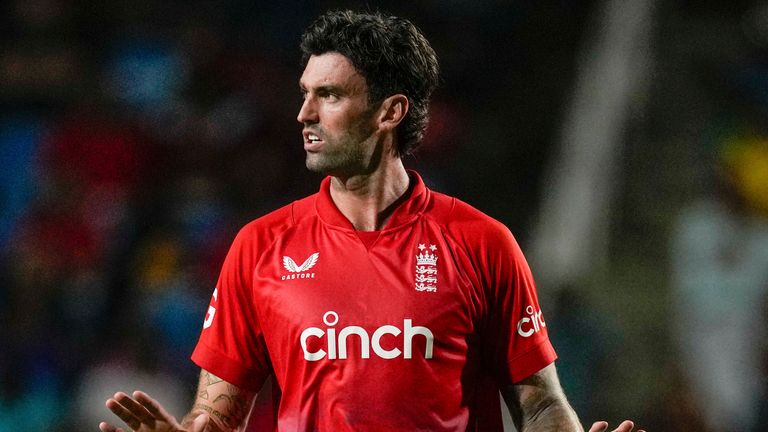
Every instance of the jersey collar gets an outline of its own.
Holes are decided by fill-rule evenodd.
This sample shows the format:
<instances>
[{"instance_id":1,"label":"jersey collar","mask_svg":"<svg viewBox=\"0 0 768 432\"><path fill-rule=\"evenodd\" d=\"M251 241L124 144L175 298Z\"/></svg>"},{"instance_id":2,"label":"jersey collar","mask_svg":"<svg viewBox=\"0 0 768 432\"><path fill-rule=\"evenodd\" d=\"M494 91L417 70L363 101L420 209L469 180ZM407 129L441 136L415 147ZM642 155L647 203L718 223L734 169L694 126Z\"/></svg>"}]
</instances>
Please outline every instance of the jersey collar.
<instances>
[{"instance_id":1,"label":"jersey collar","mask_svg":"<svg viewBox=\"0 0 768 432\"><path fill-rule=\"evenodd\" d=\"M413 186L409 197L396 208L392 216L383 230L384 231L396 229L413 221L419 217L424 211L428 203L429 197L429 192L419 174L412 170L407 170L411 184L408 186ZM330 187L331 177L329 176L322 180L316 202L316 210L322 221L329 225L354 231L354 228L350 221L342 214L333 201L330 194Z\"/></svg>"}]
</instances>

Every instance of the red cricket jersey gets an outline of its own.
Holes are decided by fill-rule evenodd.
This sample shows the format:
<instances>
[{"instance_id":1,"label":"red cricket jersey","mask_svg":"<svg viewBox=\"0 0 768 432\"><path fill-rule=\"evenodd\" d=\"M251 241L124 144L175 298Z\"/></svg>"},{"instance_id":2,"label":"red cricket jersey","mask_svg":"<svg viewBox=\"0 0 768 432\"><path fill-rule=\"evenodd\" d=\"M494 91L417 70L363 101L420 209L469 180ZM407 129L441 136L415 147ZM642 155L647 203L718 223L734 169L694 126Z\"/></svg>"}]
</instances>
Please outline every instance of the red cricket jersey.
<instances>
[{"instance_id":1,"label":"red cricket jersey","mask_svg":"<svg viewBox=\"0 0 768 432\"><path fill-rule=\"evenodd\" d=\"M258 391L268 375L275 375L274 431L502 431L498 388L525 379L557 358L548 338L530 270L515 239L505 226L461 201L427 189L418 174L409 171L413 187L407 200L398 206L384 231L358 233L331 201L329 177L323 181L319 192L253 221L241 230L228 253L192 359L202 368L238 386Z\"/></svg>"}]
</instances>

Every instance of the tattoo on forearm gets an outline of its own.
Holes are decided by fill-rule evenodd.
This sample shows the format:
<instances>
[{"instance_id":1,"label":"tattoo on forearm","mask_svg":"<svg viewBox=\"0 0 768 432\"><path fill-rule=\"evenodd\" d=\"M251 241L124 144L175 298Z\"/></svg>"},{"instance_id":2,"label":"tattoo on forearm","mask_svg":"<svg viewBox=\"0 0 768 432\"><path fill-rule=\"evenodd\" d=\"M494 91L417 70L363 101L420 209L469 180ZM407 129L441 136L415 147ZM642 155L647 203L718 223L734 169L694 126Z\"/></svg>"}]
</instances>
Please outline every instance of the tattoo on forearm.
<instances>
[{"instance_id":1,"label":"tattoo on forearm","mask_svg":"<svg viewBox=\"0 0 768 432\"><path fill-rule=\"evenodd\" d=\"M545 389L547 382L542 376L534 375L528 378L529 385L536 389L535 391L531 391L526 399L521 402L521 409L524 414L531 419L536 419L546 405L545 402L550 395Z\"/></svg>"},{"instance_id":2,"label":"tattoo on forearm","mask_svg":"<svg viewBox=\"0 0 768 432\"><path fill-rule=\"evenodd\" d=\"M248 414L249 408L248 400L240 395L236 391L232 391L234 386L231 386L230 390L230 394L222 394L216 397L213 403L224 402L228 412L229 412L235 417L241 419L245 418Z\"/></svg>"},{"instance_id":3,"label":"tattoo on forearm","mask_svg":"<svg viewBox=\"0 0 768 432\"><path fill-rule=\"evenodd\" d=\"M197 403L193 405L193 409L199 409L205 411L212 416L218 419L225 425L230 428L234 428L238 426L238 422L235 422L233 418L224 414L210 406L203 404Z\"/></svg>"},{"instance_id":4,"label":"tattoo on forearm","mask_svg":"<svg viewBox=\"0 0 768 432\"><path fill-rule=\"evenodd\" d=\"M505 397L516 426L520 430L554 431L559 430L567 430L582 431L578 417L569 404L559 384L555 370L551 367L545 369L506 389Z\"/></svg>"},{"instance_id":5,"label":"tattoo on forearm","mask_svg":"<svg viewBox=\"0 0 768 432\"><path fill-rule=\"evenodd\" d=\"M204 376L206 380L206 385L209 386L219 383L223 381L223 379L218 377L214 375L209 372L205 371Z\"/></svg>"},{"instance_id":6,"label":"tattoo on forearm","mask_svg":"<svg viewBox=\"0 0 768 432\"><path fill-rule=\"evenodd\" d=\"M209 414L212 420L220 426L230 429L235 429L240 427L249 414L252 395L214 375L207 371L203 371L197 397L197 401L193 407L193 410L204 411Z\"/></svg>"}]
</instances>

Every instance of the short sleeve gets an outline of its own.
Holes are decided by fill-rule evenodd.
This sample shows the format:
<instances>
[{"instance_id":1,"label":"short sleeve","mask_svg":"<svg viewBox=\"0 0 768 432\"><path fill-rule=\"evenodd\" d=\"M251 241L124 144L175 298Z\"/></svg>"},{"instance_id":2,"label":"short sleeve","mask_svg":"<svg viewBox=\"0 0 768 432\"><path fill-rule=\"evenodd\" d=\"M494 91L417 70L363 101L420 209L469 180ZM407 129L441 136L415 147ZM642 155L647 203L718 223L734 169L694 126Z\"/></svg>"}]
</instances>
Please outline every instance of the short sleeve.
<instances>
[{"instance_id":1,"label":"short sleeve","mask_svg":"<svg viewBox=\"0 0 768 432\"><path fill-rule=\"evenodd\" d=\"M246 227L238 233L226 257L206 314L198 343L192 355L192 360L200 367L239 387L258 391L266 378L271 372L265 342L253 301L252 288L252 272L255 267L256 249L256 236Z\"/></svg>"},{"instance_id":2,"label":"short sleeve","mask_svg":"<svg viewBox=\"0 0 768 432\"><path fill-rule=\"evenodd\" d=\"M546 323L540 307L533 277L527 262L516 240L506 227L502 226L485 241L487 265L486 282L490 291L487 325L485 339L486 354L502 385L508 385L522 380L537 372L554 361L557 357L548 337Z\"/></svg>"}]
</instances>

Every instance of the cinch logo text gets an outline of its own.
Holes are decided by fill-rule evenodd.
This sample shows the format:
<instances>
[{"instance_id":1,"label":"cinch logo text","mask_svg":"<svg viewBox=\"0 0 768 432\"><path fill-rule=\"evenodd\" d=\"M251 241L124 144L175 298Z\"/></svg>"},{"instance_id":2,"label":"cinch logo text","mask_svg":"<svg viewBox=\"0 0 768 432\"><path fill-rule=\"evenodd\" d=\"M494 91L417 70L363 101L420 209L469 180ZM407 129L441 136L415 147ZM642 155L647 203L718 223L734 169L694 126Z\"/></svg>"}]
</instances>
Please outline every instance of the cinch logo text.
<instances>
[{"instance_id":1,"label":"cinch logo text","mask_svg":"<svg viewBox=\"0 0 768 432\"><path fill-rule=\"evenodd\" d=\"M517 324L517 333L523 337L529 337L535 333L540 331L543 327L547 327L543 319L541 310L535 311L531 305L527 306L525 311L529 316L521 319Z\"/></svg>"},{"instance_id":2,"label":"cinch logo text","mask_svg":"<svg viewBox=\"0 0 768 432\"><path fill-rule=\"evenodd\" d=\"M375 355L384 359L393 359L402 355L404 359L411 359L413 354L413 341L415 336L422 336L425 342L424 359L431 359L433 355L434 335L427 327L419 326L412 326L412 319L403 319L403 330L393 325L384 325L375 330L371 336L362 326L349 326L339 329L334 328L340 319L335 311L327 311L323 317L323 321L328 328L324 329L313 327L306 328L300 335L300 342L306 361L317 361L325 358L343 360L348 358L347 339L353 335L359 339L361 348L359 358L370 359L372 349ZM382 345L382 338L386 335L398 336L403 333L403 341L402 350L398 347L386 347ZM310 350L309 345L311 339L325 340L325 349Z\"/></svg>"}]
</instances>

